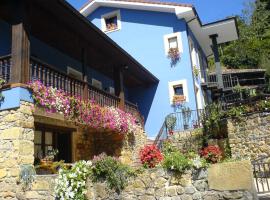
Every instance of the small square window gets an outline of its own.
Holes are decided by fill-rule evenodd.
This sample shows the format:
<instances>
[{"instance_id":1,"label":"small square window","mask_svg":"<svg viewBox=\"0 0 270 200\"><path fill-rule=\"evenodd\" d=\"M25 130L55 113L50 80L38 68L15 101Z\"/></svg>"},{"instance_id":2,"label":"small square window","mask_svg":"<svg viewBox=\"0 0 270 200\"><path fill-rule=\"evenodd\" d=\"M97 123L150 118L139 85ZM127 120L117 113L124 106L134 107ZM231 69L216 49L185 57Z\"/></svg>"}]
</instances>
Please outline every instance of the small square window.
<instances>
[{"instance_id":1,"label":"small square window","mask_svg":"<svg viewBox=\"0 0 270 200\"><path fill-rule=\"evenodd\" d=\"M168 38L169 49L174 48L178 49L178 44L177 37L171 37L173 38Z\"/></svg>"},{"instance_id":2,"label":"small square window","mask_svg":"<svg viewBox=\"0 0 270 200\"><path fill-rule=\"evenodd\" d=\"M107 33L122 29L121 28L121 21L120 10L116 10L116 11L111 12L101 16L101 27L102 31Z\"/></svg>"},{"instance_id":3,"label":"small square window","mask_svg":"<svg viewBox=\"0 0 270 200\"><path fill-rule=\"evenodd\" d=\"M105 19L106 29L108 31L110 31L118 29L117 16L115 16Z\"/></svg>"},{"instance_id":4,"label":"small square window","mask_svg":"<svg viewBox=\"0 0 270 200\"><path fill-rule=\"evenodd\" d=\"M174 94L177 95L184 95L183 86L181 85L177 85L173 87L174 90Z\"/></svg>"}]
</instances>

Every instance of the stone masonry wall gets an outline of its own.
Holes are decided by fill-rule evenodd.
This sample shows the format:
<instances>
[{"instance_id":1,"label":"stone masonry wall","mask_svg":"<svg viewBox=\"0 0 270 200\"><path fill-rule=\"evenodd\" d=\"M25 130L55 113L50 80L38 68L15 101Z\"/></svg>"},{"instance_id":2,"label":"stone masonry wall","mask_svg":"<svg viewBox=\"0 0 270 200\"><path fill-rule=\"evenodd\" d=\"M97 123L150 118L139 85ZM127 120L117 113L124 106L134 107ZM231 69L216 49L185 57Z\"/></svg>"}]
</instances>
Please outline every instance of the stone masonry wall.
<instances>
[{"instance_id":1,"label":"stone masonry wall","mask_svg":"<svg viewBox=\"0 0 270 200\"><path fill-rule=\"evenodd\" d=\"M17 194L20 189L17 183L18 181L20 170L20 165L27 164L33 164L34 160L34 145L33 141L34 137L34 120L31 108L32 104L25 102L21 102L20 108L2 111L0 113L0 199L17 199Z\"/></svg>"},{"instance_id":2,"label":"stone masonry wall","mask_svg":"<svg viewBox=\"0 0 270 200\"><path fill-rule=\"evenodd\" d=\"M203 141L203 133L201 128L198 128L198 129L182 131L180 132L176 132L171 136L169 136L169 139L172 145L176 147L178 149L183 153L186 153L190 151L198 152L202 147Z\"/></svg>"},{"instance_id":3,"label":"stone masonry wall","mask_svg":"<svg viewBox=\"0 0 270 200\"><path fill-rule=\"evenodd\" d=\"M237 121L230 119L228 121L228 135L232 156L234 158L250 158L251 160L255 160L264 157L270 157L270 113L258 113L254 114L244 117L241 121Z\"/></svg>"},{"instance_id":4,"label":"stone masonry wall","mask_svg":"<svg viewBox=\"0 0 270 200\"><path fill-rule=\"evenodd\" d=\"M155 169L148 169L134 179L130 181L127 187L120 194L108 189L105 183L96 183L94 184L89 181L87 185L87 199L92 200L114 200L118 199L125 200L224 200L249 200L256 199L251 192L245 190L221 191L209 189L208 181L207 178L208 174L206 170L196 171L184 174L181 176L177 176L167 172L160 168ZM33 183L32 190L25 192L21 199L28 200L32 199L47 200L53 200L54 196L53 189L55 176L37 176L36 181Z\"/></svg>"}]
</instances>

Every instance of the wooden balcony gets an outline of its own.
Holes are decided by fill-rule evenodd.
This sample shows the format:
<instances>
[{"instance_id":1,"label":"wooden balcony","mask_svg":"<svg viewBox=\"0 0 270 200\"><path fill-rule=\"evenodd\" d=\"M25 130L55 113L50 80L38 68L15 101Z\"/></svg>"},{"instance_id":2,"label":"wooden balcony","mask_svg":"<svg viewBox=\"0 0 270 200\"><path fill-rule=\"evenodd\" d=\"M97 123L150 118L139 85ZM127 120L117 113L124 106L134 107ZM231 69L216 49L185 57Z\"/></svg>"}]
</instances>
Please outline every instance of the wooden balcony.
<instances>
[{"instance_id":1,"label":"wooden balcony","mask_svg":"<svg viewBox=\"0 0 270 200\"><path fill-rule=\"evenodd\" d=\"M93 86L86 82L73 78L62 72L58 71L56 67L50 65L36 58L31 57L30 62L30 80L40 80L43 84L47 86L51 86L64 91L71 95L79 96L85 99L90 99L94 101L101 106L112 106L120 109L120 98L116 96L105 91L99 89ZM12 67L12 63L11 56L7 54L7 56L0 57L0 78L5 79L7 85L10 81L10 76ZM124 110L129 113L137 117L142 123L143 121L138 109L138 106L130 102L126 101L125 102Z\"/></svg>"}]
</instances>

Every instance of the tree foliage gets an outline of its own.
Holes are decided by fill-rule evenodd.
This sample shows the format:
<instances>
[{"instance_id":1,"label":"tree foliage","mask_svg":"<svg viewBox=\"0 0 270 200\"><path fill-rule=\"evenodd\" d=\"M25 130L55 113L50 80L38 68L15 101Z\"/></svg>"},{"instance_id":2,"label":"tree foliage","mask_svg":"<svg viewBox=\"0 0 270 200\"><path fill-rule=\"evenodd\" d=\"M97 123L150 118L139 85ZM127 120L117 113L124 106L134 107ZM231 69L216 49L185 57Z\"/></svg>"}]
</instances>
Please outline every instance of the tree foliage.
<instances>
[{"instance_id":1,"label":"tree foliage","mask_svg":"<svg viewBox=\"0 0 270 200\"><path fill-rule=\"evenodd\" d=\"M270 73L270 0L257 0L254 2L250 2L246 4L246 8L243 10L242 15L237 17L238 26L239 30L239 40L234 41L220 46L221 56L221 60L223 65L228 68L269 68Z\"/></svg>"}]
</instances>

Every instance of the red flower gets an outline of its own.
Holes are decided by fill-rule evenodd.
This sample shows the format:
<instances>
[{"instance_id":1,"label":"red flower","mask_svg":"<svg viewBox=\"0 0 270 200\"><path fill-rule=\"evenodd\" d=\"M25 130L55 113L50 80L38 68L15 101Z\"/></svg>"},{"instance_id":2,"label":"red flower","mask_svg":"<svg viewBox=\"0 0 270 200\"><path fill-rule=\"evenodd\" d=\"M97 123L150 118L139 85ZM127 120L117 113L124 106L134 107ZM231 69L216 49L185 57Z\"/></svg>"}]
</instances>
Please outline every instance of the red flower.
<instances>
[{"instance_id":1,"label":"red flower","mask_svg":"<svg viewBox=\"0 0 270 200\"><path fill-rule=\"evenodd\" d=\"M163 157L160 151L156 146L157 145L146 145L145 147L140 150L140 159L142 164L148 166L146 167L152 168L154 167L163 160Z\"/></svg>"},{"instance_id":2,"label":"red flower","mask_svg":"<svg viewBox=\"0 0 270 200\"><path fill-rule=\"evenodd\" d=\"M201 150L200 153L201 157L205 158L208 162L215 163L217 163L221 158L222 153L219 147L214 145L210 145L206 147Z\"/></svg>"}]
</instances>

